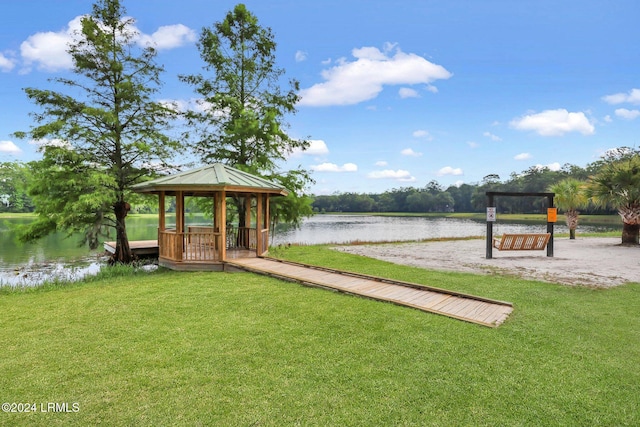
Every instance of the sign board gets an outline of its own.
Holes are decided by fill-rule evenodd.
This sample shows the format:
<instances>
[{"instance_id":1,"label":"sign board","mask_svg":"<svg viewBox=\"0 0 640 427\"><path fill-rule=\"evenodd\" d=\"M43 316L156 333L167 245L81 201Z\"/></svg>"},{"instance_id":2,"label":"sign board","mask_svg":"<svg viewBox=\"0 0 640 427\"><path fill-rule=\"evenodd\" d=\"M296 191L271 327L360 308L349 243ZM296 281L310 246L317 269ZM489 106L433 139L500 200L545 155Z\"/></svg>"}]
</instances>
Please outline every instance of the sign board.
<instances>
[{"instance_id":1,"label":"sign board","mask_svg":"<svg viewBox=\"0 0 640 427\"><path fill-rule=\"evenodd\" d=\"M557 220L557 208L548 208L547 211L547 222L551 223L555 223Z\"/></svg>"},{"instance_id":2,"label":"sign board","mask_svg":"<svg viewBox=\"0 0 640 427\"><path fill-rule=\"evenodd\" d=\"M487 222L495 222L496 220L496 207L487 207Z\"/></svg>"}]
</instances>

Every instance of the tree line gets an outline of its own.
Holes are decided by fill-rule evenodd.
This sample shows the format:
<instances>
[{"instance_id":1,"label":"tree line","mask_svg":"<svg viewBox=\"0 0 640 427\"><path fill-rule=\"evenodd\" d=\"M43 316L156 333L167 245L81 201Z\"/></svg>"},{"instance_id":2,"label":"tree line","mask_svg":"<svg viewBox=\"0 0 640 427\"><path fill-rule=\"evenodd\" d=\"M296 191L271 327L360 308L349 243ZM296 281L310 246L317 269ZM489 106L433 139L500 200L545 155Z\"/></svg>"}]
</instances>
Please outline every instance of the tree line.
<instances>
[{"instance_id":1,"label":"tree line","mask_svg":"<svg viewBox=\"0 0 640 427\"><path fill-rule=\"evenodd\" d=\"M566 164L562 169L555 171L545 167L532 167L519 173L513 172L508 179L502 180L498 174L491 174L484 177L482 182L444 187L436 181L432 181L423 187L408 187L394 188L378 194L350 193L340 193L314 196L312 206L315 212L380 212L427 213L464 212L476 213L485 212L487 202L485 192L490 191L533 192L546 192L555 184L570 177L580 181L587 181L589 177L596 174L603 161L597 161L583 168L575 165ZM546 200L527 197L521 198L500 198L496 200L499 212L506 213L538 213L546 210ZM593 204L583 208L582 213L614 213L615 209L599 207Z\"/></svg>"}]
</instances>

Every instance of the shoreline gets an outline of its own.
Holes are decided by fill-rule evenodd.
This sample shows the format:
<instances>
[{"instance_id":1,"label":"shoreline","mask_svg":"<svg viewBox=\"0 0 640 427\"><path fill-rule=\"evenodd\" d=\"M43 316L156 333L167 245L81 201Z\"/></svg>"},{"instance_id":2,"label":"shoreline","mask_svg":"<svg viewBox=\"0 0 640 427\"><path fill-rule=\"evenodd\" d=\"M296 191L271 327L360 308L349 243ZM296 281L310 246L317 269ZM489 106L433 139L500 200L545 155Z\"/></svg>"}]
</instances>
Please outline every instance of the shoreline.
<instances>
[{"instance_id":1,"label":"shoreline","mask_svg":"<svg viewBox=\"0 0 640 427\"><path fill-rule=\"evenodd\" d=\"M554 257L546 257L546 251L499 251L494 248L492 259L486 259L486 244L485 239L361 245L353 246L332 246L334 250L425 269L442 271L511 276L527 280L533 280L566 285L600 288L608 288L623 285L627 283L640 283L640 247L621 246L619 237L580 237L574 240L556 237L554 243Z\"/></svg>"}]
</instances>

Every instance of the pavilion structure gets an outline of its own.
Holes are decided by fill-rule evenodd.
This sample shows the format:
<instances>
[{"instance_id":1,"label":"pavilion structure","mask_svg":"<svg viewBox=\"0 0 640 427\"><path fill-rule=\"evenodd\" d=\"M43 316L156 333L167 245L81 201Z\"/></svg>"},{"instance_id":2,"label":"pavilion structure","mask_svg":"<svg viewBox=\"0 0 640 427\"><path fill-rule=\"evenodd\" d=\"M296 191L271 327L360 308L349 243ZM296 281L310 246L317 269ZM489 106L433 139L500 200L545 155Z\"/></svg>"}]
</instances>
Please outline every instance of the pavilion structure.
<instances>
[{"instance_id":1,"label":"pavilion structure","mask_svg":"<svg viewBox=\"0 0 640 427\"><path fill-rule=\"evenodd\" d=\"M160 265L176 270L223 270L225 261L232 258L264 256L267 252L269 245L269 207L270 197L287 195L288 191L275 183L223 164L215 164L144 182L133 186L133 190L138 193L157 194L159 198L158 257ZM185 225L185 197L201 197L213 199L211 224ZM236 210L244 213L244 218L238 218L238 225L228 221L227 208L230 203L241 208ZM166 207L175 202L175 224L167 224Z\"/></svg>"}]
</instances>

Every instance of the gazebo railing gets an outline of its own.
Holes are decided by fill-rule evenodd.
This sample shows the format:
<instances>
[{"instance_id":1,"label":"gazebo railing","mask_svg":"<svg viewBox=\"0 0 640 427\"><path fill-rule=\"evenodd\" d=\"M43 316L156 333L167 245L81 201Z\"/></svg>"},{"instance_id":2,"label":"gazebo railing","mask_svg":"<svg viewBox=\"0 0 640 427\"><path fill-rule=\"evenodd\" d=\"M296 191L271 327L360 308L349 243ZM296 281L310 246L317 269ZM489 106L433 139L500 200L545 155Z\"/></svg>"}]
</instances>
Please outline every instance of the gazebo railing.
<instances>
[{"instance_id":1,"label":"gazebo railing","mask_svg":"<svg viewBox=\"0 0 640 427\"><path fill-rule=\"evenodd\" d=\"M222 262L220 251L223 243L222 233L214 231L212 226L188 226L187 232L178 232L174 229L158 230L159 257L178 262L186 261L205 262ZM249 250L261 254L265 253L268 248L268 229L260 230L262 237L261 248L258 248L258 229L246 227L228 227L226 231L226 250Z\"/></svg>"},{"instance_id":2,"label":"gazebo railing","mask_svg":"<svg viewBox=\"0 0 640 427\"><path fill-rule=\"evenodd\" d=\"M186 233L180 233L173 230L166 230L158 232L159 256L174 261L200 261L217 262L221 261L219 248L222 246L222 235L218 232L213 232L211 227L209 231L190 231Z\"/></svg>"},{"instance_id":3,"label":"gazebo railing","mask_svg":"<svg viewBox=\"0 0 640 427\"><path fill-rule=\"evenodd\" d=\"M235 228L230 226L227 230L227 249L240 249L257 250L257 232L256 228L242 227Z\"/></svg>"}]
</instances>

